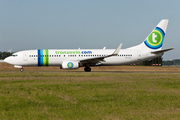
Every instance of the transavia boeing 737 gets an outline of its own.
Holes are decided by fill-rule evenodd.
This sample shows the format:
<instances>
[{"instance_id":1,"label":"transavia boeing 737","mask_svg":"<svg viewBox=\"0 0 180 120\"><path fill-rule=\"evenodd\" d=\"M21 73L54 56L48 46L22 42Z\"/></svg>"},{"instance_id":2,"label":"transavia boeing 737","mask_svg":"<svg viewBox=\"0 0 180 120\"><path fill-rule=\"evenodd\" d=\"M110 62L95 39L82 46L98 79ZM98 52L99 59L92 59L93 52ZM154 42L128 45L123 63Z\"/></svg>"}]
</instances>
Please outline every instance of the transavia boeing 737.
<instances>
[{"instance_id":1,"label":"transavia boeing 737","mask_svg":"<svg viewBox=\"0 0 180 120\"><path fill-rule=\"evenodd\" d=\"M164 38L166 33L166 29L168 24L168 19L164 19L159 22L159 23L144 41L140 44L139 45L124 49L121 49L122 44L121 44L116 48L118 49L47 49L27 50L14 53L12 56L6 58L4 61L10 64L14 65L14 67L19 68L20 68L21 73L23 70L23 66L60 66L61 69L77 69L80 67L85 67L84 70L86 72L90 72L91 70L90 66L106 66L121 65L125 65L139 62L152 59L163 55L166 51L172 50L174 48L166 49L162 50L162 46L164 41Z\"/></svg>"}]
</instances>

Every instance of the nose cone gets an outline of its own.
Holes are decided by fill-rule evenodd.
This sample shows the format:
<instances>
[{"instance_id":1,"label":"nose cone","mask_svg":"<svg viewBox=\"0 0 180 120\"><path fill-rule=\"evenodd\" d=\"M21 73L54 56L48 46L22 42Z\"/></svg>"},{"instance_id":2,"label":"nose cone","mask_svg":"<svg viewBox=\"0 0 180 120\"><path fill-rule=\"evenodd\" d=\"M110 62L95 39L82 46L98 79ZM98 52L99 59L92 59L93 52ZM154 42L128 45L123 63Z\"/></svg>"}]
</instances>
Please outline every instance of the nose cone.
<instances>
[{"instance_id":1,"label":"nose cone","mask_svg":"<svg viewBox=\"0 0 180 120\"><path fill-rule=\"evenodd\" d=\"M4 59L4 63L5 62L10 64L10 58L8 57Z\"/></svg>"}]
</instances>

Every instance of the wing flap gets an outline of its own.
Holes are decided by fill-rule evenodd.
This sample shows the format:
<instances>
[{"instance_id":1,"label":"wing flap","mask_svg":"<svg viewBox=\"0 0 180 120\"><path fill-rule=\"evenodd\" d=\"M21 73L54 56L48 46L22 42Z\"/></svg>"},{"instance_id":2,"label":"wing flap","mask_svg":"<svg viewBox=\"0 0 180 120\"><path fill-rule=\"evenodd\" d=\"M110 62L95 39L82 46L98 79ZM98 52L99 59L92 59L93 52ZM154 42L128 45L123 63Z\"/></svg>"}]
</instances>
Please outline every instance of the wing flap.
<instances>
[{"instance_id":1,"label":"wing flap","mask_svg":"<svg viewBox=\"0 0 180 120\"><path fill-rule=\"evenodd\" d=\"M82 63L96 63L100 61L104 61L105 56L101 57L89 58L81 60L78 60Z\"/></svg>"}]
</instances>

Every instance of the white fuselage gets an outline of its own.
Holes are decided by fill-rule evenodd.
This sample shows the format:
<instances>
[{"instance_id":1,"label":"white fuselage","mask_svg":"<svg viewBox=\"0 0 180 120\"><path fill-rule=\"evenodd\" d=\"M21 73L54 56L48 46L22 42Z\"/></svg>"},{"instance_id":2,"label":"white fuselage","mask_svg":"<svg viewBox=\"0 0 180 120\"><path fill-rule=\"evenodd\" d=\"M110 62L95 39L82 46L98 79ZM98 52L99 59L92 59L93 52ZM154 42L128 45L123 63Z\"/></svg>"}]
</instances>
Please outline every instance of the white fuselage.
<instances>
[{"instance_id":1,"label":"white fuselage","mask_svg":"<svg viewBox=\"0 0 180 120\"><path fill-rule=\"evenodd\" d=\"M64 60L65 61L79 61L85 59L100 57L109 55L113 53L115 49L49 49L45 50L46 49L40 51L42 52L37 52L41 50L28 50L18 52L13 54L13 56L11 56L5 59L5 61L13 65L18 66L61 66ZM89 64L89 66L102 66L121 65L125 65L133 63L135 63L146 60L150 60L154 58L163 55L161 54L151 54L151 52L150 51L146 51L130 49L121 49L118 55L105 58L104 59L104 60L94 64ZM81 64L80 67L85 65Z\"/></svg>"}]
</instances>

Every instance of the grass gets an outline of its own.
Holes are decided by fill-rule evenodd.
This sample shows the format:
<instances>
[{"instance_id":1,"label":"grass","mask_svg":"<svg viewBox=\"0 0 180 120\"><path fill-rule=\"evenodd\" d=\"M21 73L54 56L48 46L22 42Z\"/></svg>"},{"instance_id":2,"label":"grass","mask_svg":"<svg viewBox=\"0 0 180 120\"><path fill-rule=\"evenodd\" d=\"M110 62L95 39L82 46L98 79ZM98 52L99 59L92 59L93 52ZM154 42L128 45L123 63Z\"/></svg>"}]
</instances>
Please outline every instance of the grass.
<instances>
[{"instance_id":1,"label":"grass","mask_svg":"<svg viewBox=\"0 0 180 120\"><path fill-rule=\"evenodd\" d=\"M24 73L16 72L12 73L2 72L0 74L0 119L164 119L180 119L180 74L171 74L161 73L157 74L147 73L124 73L126 74L118 73L80 73L76 72L66 73L40 73L28 72Z\"/></svg>"}]
</instances>

